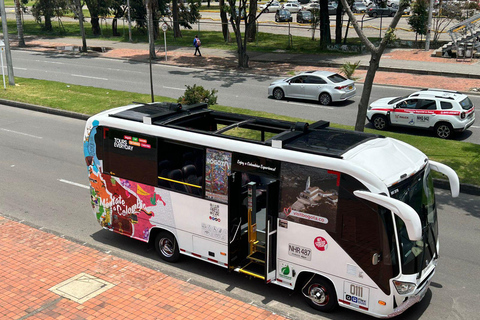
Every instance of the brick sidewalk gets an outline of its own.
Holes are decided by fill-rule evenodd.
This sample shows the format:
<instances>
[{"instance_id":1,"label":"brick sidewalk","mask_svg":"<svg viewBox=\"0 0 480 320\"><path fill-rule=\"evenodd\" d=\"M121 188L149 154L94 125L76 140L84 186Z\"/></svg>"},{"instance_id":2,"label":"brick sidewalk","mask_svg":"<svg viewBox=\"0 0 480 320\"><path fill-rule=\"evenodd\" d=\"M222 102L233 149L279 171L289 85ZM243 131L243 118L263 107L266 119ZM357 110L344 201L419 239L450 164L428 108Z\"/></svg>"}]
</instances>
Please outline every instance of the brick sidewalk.
<instances>
[{"instance_id":1,"label":"brick sidewalk","mask_svg":"<svg viewBox=\"0 0 480 320\"><path fill-rule=\"evenodd\" d=\"M0 238L2 257L0 264L3 279L0 283L0 319L23 319L27 318L44 319L215 319L286 319L260 308L174 278L134 263L112 256L22 224L0 217ZM71 279L77 275L81 278Z\"/></svg>"}]
</instances>

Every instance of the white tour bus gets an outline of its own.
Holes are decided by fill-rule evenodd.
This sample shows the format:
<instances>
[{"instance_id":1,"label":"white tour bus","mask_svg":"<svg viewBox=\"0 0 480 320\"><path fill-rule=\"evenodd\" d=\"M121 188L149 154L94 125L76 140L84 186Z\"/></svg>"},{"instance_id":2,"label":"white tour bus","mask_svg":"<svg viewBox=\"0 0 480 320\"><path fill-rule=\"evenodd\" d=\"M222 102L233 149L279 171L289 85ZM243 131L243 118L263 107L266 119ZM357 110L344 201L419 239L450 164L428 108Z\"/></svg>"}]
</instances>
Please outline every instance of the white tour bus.
<instances>
[{"instance_id":1,"label":"white tour bus","mask_svg":"<svg viewBox=\"0 0 480 320\"><path fill-rule=\"evenodd\" d=\"M422 299L434 275L438 257L438 220L431 170L440 172L449 178L452 196L459 194L459 182L456 173L445 165L428 159L425 154L403 142L382 136L330 128L328 122L320 121L310 125L210 110L205 104L187 105L154 103L124 106L99 113L87 121L84 138L84 150L91 187L91 204L97 219L103 228L146 242L153 242L161 258L172 263L184 254L291 289L299 288L310 306L327 313L338 305L377 317L391 317L399 314Z\"/></svg>"}]
</instances>

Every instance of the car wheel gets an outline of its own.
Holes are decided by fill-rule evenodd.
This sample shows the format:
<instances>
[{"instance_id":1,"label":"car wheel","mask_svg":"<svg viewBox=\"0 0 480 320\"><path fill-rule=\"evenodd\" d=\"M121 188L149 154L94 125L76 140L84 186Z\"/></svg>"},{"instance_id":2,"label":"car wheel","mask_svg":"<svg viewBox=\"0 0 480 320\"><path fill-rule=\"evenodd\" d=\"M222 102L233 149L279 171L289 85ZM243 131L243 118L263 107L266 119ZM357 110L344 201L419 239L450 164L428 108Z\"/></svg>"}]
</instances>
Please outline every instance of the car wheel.
<instances>
[{"instance_id":1,"label":"car wheel","mask_svg":"<svg viewBox=\"0 0 480 320\"><path fill-rule=\"evenodd\" d=\"M313 308L319 311L324 312L330 312L334 310L338 305L336 294L335 290L332 284L327 280L321 277L316 276L313 280L309 282L305 288L303 293L307 303Z\"/></svg>"},{"instance_id":2,"label":"car wheel","mask_svg":"<svg viewBox=\"0 0 480 320\"><path fill-rule=\"evenodd\" d=\"M165 231L161 231L157 236L155 240L155 245L158 255L159 253L160 258L168 262L175 262L179 260L180 254L177 242L175 238L171 233Z\"/></svg>"},{"instance_id":3,"label":"car wheel","mask_svg":"<svg viewBox=\"0 0 480 320\"><path fill-rule=\"evenodd\" d=\"M372 119L372 123L375 129L380 130L385 130L388 126L387 118L385 116L381 115L374 115Z\"/></svg>"},{"instance_id":4,"label":"car wheel","mask_svg":"<svg viewBox=\"0 0 480 320\"><path fill-rule=\"evenodd\" d=\"M331 96L327 93L322 93L321 95L320 93L319 100L320 104L325 105L329 105L332 101L332 100Z\"/></svg>"},{"instance_id":5,"label":"car wheel","mask_svg":"<svg viewBox=\"0 0 480 320\"><path fill-rule=\"evenodd\" d=\"M396 16L395 15L395 12L393 12L389 15L392 17Z\"/></svg>"},{"instance_id":6,"label":"car wheel","mask_svg":"<svg viewBox=\"0 0 480 320\"><path fill-rule=\"evenodd\" d=\"M273 97L277 100L282 100L284 97L284 91L280 88L275 88L273 91Z\"/></svg>"},{"instance_id":7,"label":"car wheel","mask_svg":"<svg viewBox=\"0 0 480 320\"><path fill-rule=\"evenodd\" d=\"M275 22L278 22L278 18L276 16L275 18Z\"/></svg>"},{"instance_id":8,"label":"car wheel","mask_svg":"<svg viewBox=\"0 0 480 320\"><path fill-rule=\"evenodd\" d=\"M375 12L373 12L372 15L372 17L377 18L378 14Z\"/></svg>"},{"instance_id":9,"label":"car wheel","mask_svg":"<svg viewBox=\"0 0 480 320\"><path fill-rule=\"evenodd\" d=\"M448 123L440 123L435 126L435 132L438 138L447 139L451 137L453 133L453 129L451 125Z\"/></svg>"},{"instance_id":10,"label":"car wheel","mask_svg":"<svg viewBox=\"0 0 480 320\"><path fill-rule=\"evenodd\" d=\"M265 9L264 11L265 13L269 13L269 9Z\"/></svg>"}]
</instances>

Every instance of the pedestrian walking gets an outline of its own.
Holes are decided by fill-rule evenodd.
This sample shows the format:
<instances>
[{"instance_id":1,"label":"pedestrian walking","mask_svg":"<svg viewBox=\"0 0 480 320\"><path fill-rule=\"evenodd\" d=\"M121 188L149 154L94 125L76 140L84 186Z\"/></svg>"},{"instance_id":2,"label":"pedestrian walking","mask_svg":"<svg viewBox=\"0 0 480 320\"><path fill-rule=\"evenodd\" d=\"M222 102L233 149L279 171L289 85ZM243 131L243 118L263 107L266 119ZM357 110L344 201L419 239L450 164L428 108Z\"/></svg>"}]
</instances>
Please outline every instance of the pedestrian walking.
<instances>
[{"instance_id":1,"label":"pedestrian walking","mask_svg":"<svg viewBox=\"0 0 480 320\"><path fill-rule=\"evenodd\" d=\"M201 46L201 42L198 36L199 35L196 35L193 41L193 44L195 48L195 52L194 55L197 55L197 51L200 57L201 55L202 57L199 47Z\"/></svg>"}]
</instances>

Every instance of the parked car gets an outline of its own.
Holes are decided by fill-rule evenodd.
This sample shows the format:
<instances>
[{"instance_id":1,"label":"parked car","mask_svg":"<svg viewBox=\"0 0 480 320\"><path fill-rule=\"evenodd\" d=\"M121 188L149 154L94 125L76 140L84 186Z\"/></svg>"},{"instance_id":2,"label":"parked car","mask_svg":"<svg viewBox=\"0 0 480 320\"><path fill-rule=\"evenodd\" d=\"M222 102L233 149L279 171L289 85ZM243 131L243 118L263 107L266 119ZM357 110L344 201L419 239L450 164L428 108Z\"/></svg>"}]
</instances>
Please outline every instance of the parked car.
<instances>
[{"instance_id":1,"label":"parked car","mask_svg":"<svg viewBox=\"0 0 480 320\"><path fill-rule=\"evenodd\" d=\"M384 8L374 5L368 8L367 13L369 16L369 17L388 16L392 16L392 17L396 14L397 10L396 8L388 7L388 6Z\"/></svg>"},{"instance_id":2,"label":"parked car","mask_svg":"<svg viewBox=\"0 0 480 320\"><path fill-rule=\"evenodd\" d=\"M367 10L367 6L362 2L354 2L352 6L352 12L357 13L365 13Z\"/></svg>"},{"instance_id":3,"label":"parked car","mask_svg":"<svg viewBox=\"0 0 480 320\"><path fill-rule=\"evenodd\" d=\"M311 23L312 21L313 16L311 12L307 10L302 10L297 13L296 20L299 23Z\"/></svg>"},{"instance_id":4,"label":"parked car","mask_svg":"<svg viewBox=\"0 0 480 320\"><path fill-rule=\"evenodd\" d=\"M317 3L308 3L305 7L304 5L304 9L310 11L318 10L319 12L320 8L320 5Z\"/></svg>"},{"instance_id":5,"label":"parked car","mask_svg":"<svg viewBox=\"0 0 480 320\"><path fill-rule=\"evenodd\" d=\"M389 125L429 129L433 129L438 137L446 139L451 137L454 132L461 132L472 126L475 120L474 106L471 100L466 95L456 91L436 89L426 89L414 93L408 96L394 98L392 97L380 99L370 104L367 111L367 120L372 123L375 128L379 130L385 130Z\"/></svg>"},{"instance_id":6,"label":"parked car","mask_svg":"<svg viewBox=\"0 0 480 320\"><path fill-rule=\"evenodd\" d=\"M266 13L273 12L275 12L281 9L282 8L281 4L277 1L270 1L272 2L267 2L267 3L260 6L260 10L261 10Z\"/></svg>"},{"instance_id":7,"label":"parked car","mask_svg":"<svg viewBox=\"0 0 480 320\"><path fill-rule=\"evenodd\" d=\"M293 18L289 10L281 9L277 11L275 15L275 22L292 22L293 20Z\"/></svg>"},{"instance_id":8,"label":"parked car","mask_svg":"<svg viewBox=\"0 0 480 320\"><path fill-rule=\"evenodd\" d=\"M301 9L301 8L298 4L294 3L287 3L283 5L283 9L290 11L292 13L296 13L300 11Z\"/></svg>"},{"instance_id":9,"label":"parked car","mask_svg":"<svg viewBox=\"0 0 480 320\"><path fill-rule=\"evenodd\" d=\"M280 80L275 81L271 83L268 89L268 95L273 97L278 100L285 98L292 98L314 100L318 101L323 105L328 105L333 102L342 101L352 98L356 92L356 88L353 80L349 80L336 73L328 71L307 71L295 76Z\"/></svg>"}]
</instances>

